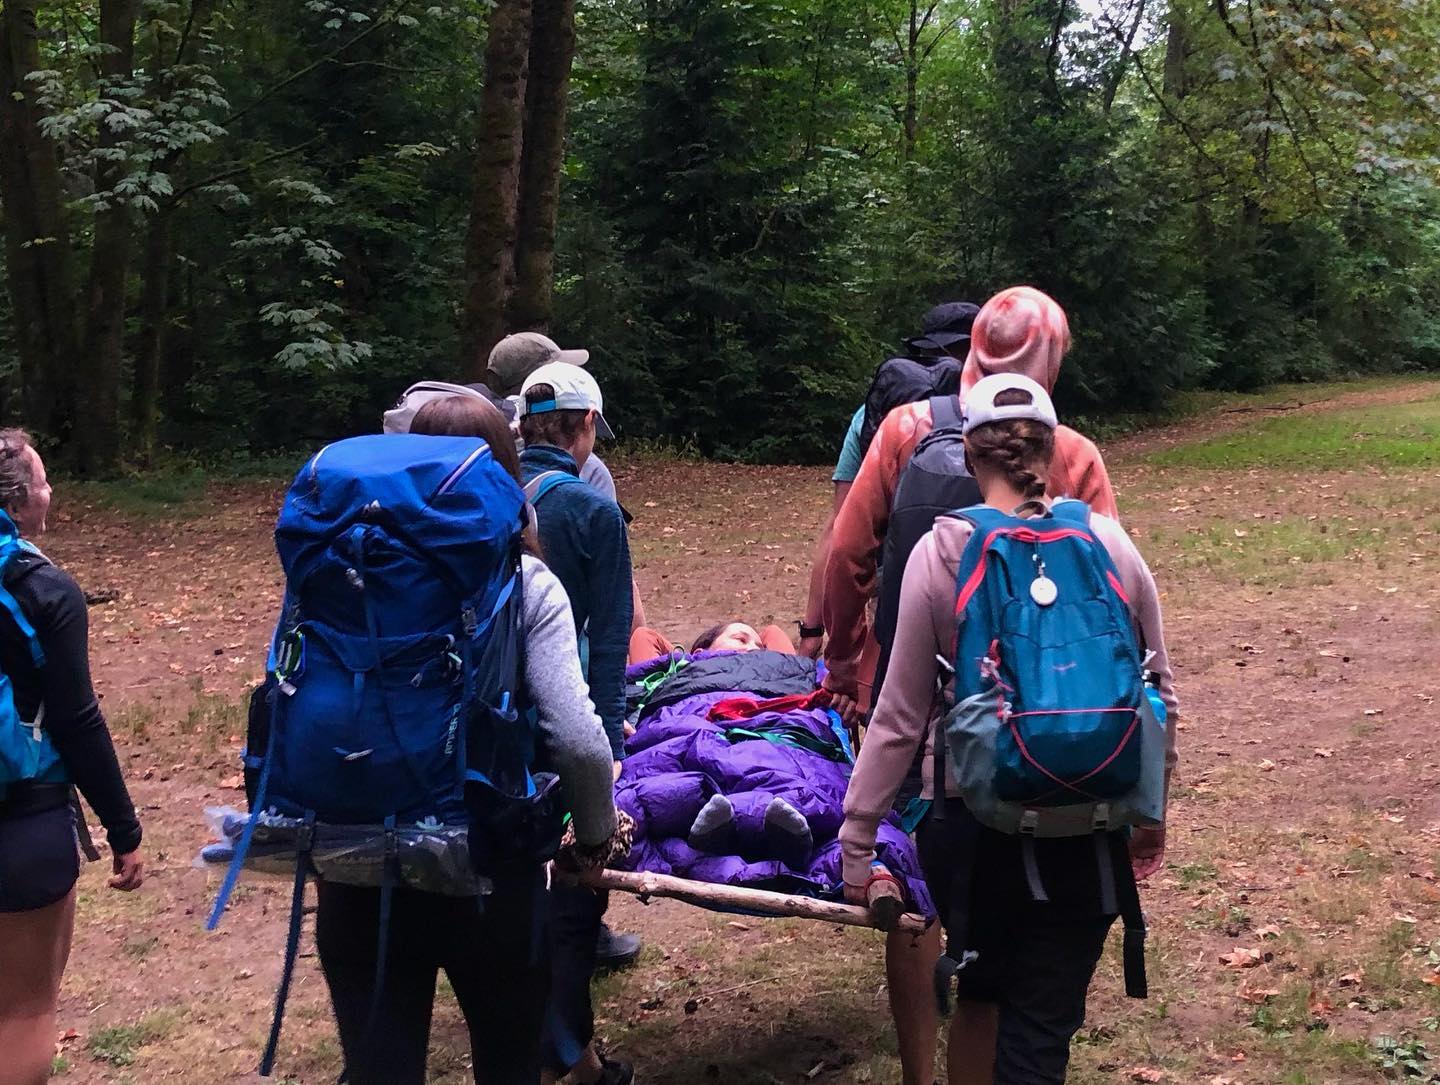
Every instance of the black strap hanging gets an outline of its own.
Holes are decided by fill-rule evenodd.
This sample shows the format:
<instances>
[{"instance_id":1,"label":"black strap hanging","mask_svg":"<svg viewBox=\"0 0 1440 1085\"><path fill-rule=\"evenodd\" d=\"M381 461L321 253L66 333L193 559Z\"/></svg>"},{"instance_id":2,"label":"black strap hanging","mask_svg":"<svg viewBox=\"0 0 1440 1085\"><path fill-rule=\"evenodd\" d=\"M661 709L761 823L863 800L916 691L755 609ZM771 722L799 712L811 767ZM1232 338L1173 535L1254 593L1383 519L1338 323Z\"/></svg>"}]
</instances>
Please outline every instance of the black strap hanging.
<instances>
[{"instance_id":1,"label":"black strap hanging","mask_svg":"<svg viewBox=\"0 0 1440 1085\"><path fill-rule=\"evenodd\" d=\"M280 983L277 991L270 1032L259 1068L260 1077L269 1077L276 1061L284 1014L293 976L301 932L305 888L310 866L310 857L314 846L315 824L314 811L306 812L305 822L297 829L295 870L292 891L290 916Z\"/></svg>"}]
</instances>

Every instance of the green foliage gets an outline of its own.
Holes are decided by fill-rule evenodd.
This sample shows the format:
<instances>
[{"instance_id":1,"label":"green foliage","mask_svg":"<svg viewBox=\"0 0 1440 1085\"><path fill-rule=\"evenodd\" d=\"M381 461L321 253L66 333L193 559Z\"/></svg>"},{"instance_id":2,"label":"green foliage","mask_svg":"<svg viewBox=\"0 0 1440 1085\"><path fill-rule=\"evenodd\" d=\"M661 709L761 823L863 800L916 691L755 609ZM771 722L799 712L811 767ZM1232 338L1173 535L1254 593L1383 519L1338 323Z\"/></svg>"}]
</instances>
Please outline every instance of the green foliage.
<instances>
[{"instance_id":1,"label":"green foliage","mask_svg":"<svg viewBox=\"0 0 1440 1085\"><path fill-rule=\"evenodd\" d=\"M1104 431L1179 409L1196 389L1249 390L1268 383L1440 366L1440 195L1436 189L1439 18L1431 6L1380 0L1270 8L1176 0L1162 10L1131 0L945 0L931 8L905 0L580 0L556 267L555 338L589 348L622 437L690 445L707 455L763 460L830 458L876 364L899 349L928 306L1028 281L1052 293L1068 310L1075 342L1056 391L1063 411ZM160 444L208 458L297 448L367 429L412 379L459 375L458 316L486 11L483 0L259 0L245 5L143 0L130 77L96 78L96 2L42 7L42 70L30 81L61 163L77 281L82 282L97 210L122 207L134 229L126 366L158 343ZM16 320L8 290L0 301L0 415L19 415ZM1375 462L1407 462L1372 440L1361 453ZM159 320L140 301L164 277Z\"/></svg>"}]
</instances>

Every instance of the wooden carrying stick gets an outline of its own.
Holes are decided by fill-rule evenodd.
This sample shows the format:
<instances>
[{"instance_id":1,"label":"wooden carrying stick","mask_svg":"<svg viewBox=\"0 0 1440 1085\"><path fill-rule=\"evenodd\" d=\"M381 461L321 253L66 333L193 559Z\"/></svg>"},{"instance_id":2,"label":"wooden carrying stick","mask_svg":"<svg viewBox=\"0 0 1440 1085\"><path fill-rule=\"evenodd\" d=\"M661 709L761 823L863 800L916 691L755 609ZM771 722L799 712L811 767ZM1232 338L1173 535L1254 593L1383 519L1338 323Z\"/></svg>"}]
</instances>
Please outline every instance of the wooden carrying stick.
<instances>
[{"instance_id":1,"label":"wooden carrying stick","mask_svg":"<svg viewBox=\"0 0 1440 1085\"><path fill-rule=\"evenodd\" d=\"M923 933L930 926L924 917L913 914L897 914L893 907L878 909L887 921L894 916L894 926L882 926L880 919L867 908L794 894L786 894L749 888L708 883L646 872L625 872L605 869L582 876L582 882L596 888L628 892L644 899L653 897L674 899L706 908L753 912L767 915L817 920L851 926L901 930L913 934Z\"/></svg>"}]
</instances>

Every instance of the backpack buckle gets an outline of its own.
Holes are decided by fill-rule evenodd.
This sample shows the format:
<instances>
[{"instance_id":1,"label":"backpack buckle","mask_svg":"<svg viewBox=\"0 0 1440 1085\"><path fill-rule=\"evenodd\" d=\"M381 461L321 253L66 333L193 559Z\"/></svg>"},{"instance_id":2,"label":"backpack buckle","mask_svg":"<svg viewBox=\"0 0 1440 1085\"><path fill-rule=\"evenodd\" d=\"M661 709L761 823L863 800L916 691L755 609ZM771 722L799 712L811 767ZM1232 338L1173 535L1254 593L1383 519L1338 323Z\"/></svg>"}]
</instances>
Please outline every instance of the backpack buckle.
<instances>
[{"instance_id":1,"label":"backpack buckle","mask_svg":"<svg viewBox=\"0 0 1440 1085\"><path fill-rule=\"evenodd\" d=\"M1092 828L1097 833L1110 831L1111 816L1109 803L1102 803L1094 805L1092 817Z\"/></svg>"},{"instance_id":2,"label":"backpack buckle","mask_svg":"<svg viewBox=\"0 0 1440 1085\"><path fill-rule=\"evenodd\" d=\"M1033 836L1037 833L1040 816L1039 811L1032 808L1026 808L1021 815L1018 831L1022 836Z\"/></svg>"}]
</instances>

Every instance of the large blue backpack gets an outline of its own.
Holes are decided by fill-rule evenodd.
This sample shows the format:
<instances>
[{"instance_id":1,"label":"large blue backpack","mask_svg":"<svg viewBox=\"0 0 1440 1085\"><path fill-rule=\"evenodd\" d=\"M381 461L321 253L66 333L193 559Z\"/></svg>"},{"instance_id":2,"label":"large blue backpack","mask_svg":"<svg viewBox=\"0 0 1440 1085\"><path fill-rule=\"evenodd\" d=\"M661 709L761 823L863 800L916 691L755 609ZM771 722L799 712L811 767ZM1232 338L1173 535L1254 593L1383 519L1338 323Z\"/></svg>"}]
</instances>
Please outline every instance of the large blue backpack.
<instances>
[{"instance_id":1,"label":"large blue backpack","mask_svg":"<svg viewBox=\"0 0 1440 1085\"><path fill-rule=\"evenodd\" d=\"M1147 685L1146 666L1122 583L1107 550L1091 530L1089 506L1077 500L1061 500L1034 516L1020 518L981 504L949 515L971 522L974 529L958 567L955 611L959 624L954 665L954 707L944 720L944 741L936 744L937 780L944 780L944 754L969 812L982 827L1019 837L1023 865L1032 900L1047 901L1033 842L1040 837L1075 838L1077 848L1093 845L1098 864L1102 910L1124 918L1126 986L1134 997L1144 997L1144 922L1129 865L1117 858L1113 834L1132 826L1163 826L1165 734L1158 694ZM942 974L965 966L952 949L942 963Z\"/></svg>"},{"instance_id":2,"label":"large blue backpack","mask_svg":"<svg viewBox=\"0 0 1440 1085\"><path fill-rule=\"evenodd\" d=\"M538 732L524 702L520 531L525 519L523 493L479 439L389 433L349 439L325 447L299 472L282 505L274 538L286 581L282 615L272 644L264 705L253 713L244 762L252 782L251 811L209 923L217 924L243 864L268 871L292 863L294 879L290 933L275 1018L260 1072L272 1069L298 936L306 877L380 888L380 939L376 983L377 1003L384 979L385 941L393 889L399 885L483 900L485 877L513 865L545 861L558 846L562 813L554 776L533 772Z\"/></svg>"},{"instance_id":3,"label":"large blue backpack","mask_svg":"<svg viewBox=\"0 0 1440 1085\"><path fill-rule=\"evenodd\" d=\"M43 726L43 704L33 721L23 721L16 705L11 678L0 671L0 800L4 799L9 788L20 783L64 783L68 778L65 767ZM4 576L11 562L24 553L38 555L39 551L19 536L18 530L8 515L0 510L0 605L27 646L32 662L37 670L45 665L45 656L34 629L14 597L4 585Z\"/></svg>"}]
</instances>

